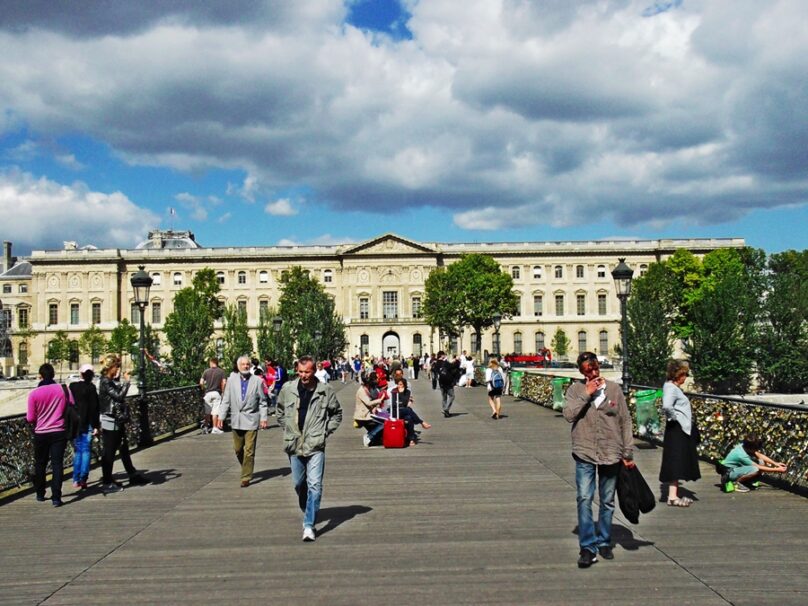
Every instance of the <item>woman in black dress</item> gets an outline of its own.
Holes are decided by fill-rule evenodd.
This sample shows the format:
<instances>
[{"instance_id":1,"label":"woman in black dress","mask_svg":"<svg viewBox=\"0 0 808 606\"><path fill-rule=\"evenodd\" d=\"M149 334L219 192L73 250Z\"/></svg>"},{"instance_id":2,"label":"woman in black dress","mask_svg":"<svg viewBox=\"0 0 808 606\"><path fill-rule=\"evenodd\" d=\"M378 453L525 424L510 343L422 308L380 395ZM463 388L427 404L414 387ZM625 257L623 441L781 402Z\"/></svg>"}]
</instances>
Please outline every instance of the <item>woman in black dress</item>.
<instances>
[{"instance_id":1,"label":"woman in black dress","mask_svg":"<svg viewBox=\"0 0 808 606\"><path fill-rule=\"evenodd\" d=\"M697 447L699 440L698 430L694 421L690 402L680 388L689 374L689 363L681 360L670 360L667 369L667 379L663 387L663 395L662 408L666 418L666 425L663 446L663 454L659 480L668 484L668 493L667 504L671 506L688 507L693 503L691 498L678 495L679 482L699 480L700 474Z\"/></svg>"}]
</instances>

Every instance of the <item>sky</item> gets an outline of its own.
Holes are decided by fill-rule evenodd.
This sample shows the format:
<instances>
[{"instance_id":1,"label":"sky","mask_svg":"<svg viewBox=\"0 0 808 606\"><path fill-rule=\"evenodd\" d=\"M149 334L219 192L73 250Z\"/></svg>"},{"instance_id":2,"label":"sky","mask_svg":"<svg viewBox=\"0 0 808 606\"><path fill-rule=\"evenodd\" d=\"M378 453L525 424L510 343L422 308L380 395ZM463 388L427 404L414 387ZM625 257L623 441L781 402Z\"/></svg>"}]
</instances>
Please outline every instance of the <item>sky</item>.
<instances>
[{"instance_id":1,"label":"sky","mask_svg":"<svg viewBox=\"0 0 808 606\"><path fill-rule=\"evenodd\" d=\"M146 2L3 0L0 28L0 237L13 242L15 254L62 247L65 240L100 247L134 247L152 228L191 230L203 246L267 246L360 242L388 232L427 242L539 241L614 239L737 237L769 252L808 248L808 7L803 0L576 0L302 0L297 2L230 0L154 0Z\"/></svg>"}]
</instances>

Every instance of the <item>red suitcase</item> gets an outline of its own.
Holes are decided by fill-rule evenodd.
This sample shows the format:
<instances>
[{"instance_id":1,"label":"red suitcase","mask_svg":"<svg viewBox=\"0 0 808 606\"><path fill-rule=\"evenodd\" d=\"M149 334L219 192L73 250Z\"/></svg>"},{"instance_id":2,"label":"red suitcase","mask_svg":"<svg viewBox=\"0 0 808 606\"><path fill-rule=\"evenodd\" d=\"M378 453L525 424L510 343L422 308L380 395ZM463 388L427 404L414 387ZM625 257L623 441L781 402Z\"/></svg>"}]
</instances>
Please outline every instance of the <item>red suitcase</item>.
<instances>
[{"instance_id":1,"label":"red suitcase","mask_svg":"<svg viewBox=\"0 0 808 606\"><path fill-rule=\"evenodd\" d=\"M398 405L394 416L384 422L383 434L382 439L384 448L404 448L406 444L406 429L404 421L398 417Z\"/></svg>"}]
</instances>

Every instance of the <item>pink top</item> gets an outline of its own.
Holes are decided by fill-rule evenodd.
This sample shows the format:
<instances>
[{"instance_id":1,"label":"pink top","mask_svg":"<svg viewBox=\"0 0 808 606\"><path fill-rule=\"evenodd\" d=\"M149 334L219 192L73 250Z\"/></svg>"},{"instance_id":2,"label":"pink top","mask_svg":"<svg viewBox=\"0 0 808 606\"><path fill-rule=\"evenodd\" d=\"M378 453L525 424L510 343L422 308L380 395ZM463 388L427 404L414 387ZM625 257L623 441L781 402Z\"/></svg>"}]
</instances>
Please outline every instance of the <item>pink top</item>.
<instances>
[{"instance_id":1,"label":"pink top","mask_svg":"<svg viewBox=\"0 0 808 606\"><path fill-rule=\"evenodd\" d=\"M28 398L27 415L27 422L35 424L34 433L50 433L65 430L64 419L65 401L64 392L61 384L51 384L38 387L31 391ZM74 404L72 395L68 389L69 403Z\"/></svg>"}]
</instances>

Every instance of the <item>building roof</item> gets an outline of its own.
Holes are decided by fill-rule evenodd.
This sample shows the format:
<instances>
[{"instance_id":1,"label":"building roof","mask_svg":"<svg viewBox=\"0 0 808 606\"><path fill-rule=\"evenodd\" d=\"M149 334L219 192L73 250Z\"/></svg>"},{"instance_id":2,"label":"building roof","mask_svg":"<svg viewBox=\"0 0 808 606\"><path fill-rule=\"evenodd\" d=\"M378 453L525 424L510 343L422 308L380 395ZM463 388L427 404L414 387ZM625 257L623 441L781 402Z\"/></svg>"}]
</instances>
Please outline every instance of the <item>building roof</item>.
<instances>
[{"instance_id":1,"label":"building roof","mask_svg":"<svg viewBox=\"0 0 808 606\"><path fill-rule=\"evenodd\" d=\"M32 274L32 264L28 261L20 261L12 267L0 275L0 279L10 279L31 278Z\"/></svg>"},{"instance_id":2,"label":"building roof","mask_svg":"<svg viewBox=\"0 0 808 606\"><path fill-rule=\"evenodd\" d=\"M136 249L193 249L202 248L195 240L194 234L190 231L156 230L148 232L148 239L136 246Z\"/></svg>"}]
</instances>

